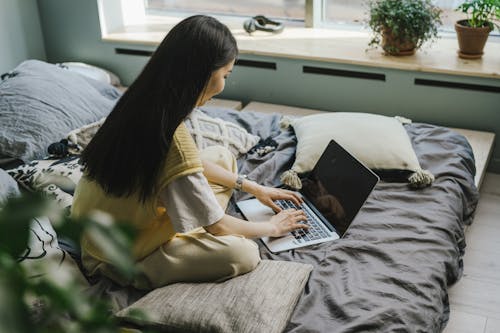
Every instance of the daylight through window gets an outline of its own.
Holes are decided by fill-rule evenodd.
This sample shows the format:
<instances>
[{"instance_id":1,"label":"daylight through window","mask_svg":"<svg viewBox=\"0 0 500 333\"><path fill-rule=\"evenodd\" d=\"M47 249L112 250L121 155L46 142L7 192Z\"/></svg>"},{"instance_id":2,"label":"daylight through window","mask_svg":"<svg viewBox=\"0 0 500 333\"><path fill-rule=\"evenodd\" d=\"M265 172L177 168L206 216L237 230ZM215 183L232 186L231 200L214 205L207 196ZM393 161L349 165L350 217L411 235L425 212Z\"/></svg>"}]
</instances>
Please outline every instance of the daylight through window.
<instances>
[{"instance_id":1,"label":"daylight through window","mask_svg":"<svg viewBox=\"0 0 500 333\"><path fill-rule=\"evenodd\" d=\"M304 21L305 17L305 0L256 0L252 1L238 0L213 0L209 1L199 0L145 0L146 10L150 13L162 14L167 12L172 13L200 13L217 15L238 16L253 16L261 14L273 18L295 21Z\"/></svg>"}]
</instances>

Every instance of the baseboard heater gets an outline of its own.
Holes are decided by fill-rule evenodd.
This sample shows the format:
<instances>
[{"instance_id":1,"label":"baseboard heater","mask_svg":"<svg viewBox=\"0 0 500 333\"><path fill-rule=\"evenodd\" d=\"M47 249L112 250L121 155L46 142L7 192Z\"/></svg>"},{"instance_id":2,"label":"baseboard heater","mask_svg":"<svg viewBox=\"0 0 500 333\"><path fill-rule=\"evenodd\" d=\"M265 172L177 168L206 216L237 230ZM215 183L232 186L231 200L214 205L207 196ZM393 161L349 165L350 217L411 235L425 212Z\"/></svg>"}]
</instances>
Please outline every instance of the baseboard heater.
<instances>
[{"instance_id":1,"label":"baseboard heater","mask_svg":"<svg viewBox=\"0 0 500 333\"><path fill-rule=\"evenodd\" d=\"M143 50L131 49L119 48L115 48L115 53L118 54L128 55L141 56L145 56L150 57L153 53L153 51Z\"/></svg>"},{"instance_id":2,"label":"baseboard heater","mask_svg":"<svg viewBox=\"0 0 500 333\"><path fill-rule=\"evenodd\" d=\"M253 60L237 59L235 63L236 66L240 66L258 68L276 70L278 65L274 62L257 61Z\"/></svg>"},{"instance_id":3,"label":"baseboard heater","mask_svg":"<svg viewBox=\"0 0 500 333\"><path fill-rule=\"evenodd\" d=\"M324 75L345 77L362 79L382 81L386 80L385 74L364 72L357 71L343 70L327 68L307 66L303 66L303 73L316 74Z\"/></svg>"},{"instance_id":4,"label":"baseboard heater","mask_svg":"<svg viewBox=\"0 0 500 333\"><path fill-rule=\"evenodd\" d=\"M414 83L416 85L436 87L452 88L456 89L471 90L476 91L489 92L500 93L500 87L484 85L471 84L465 83L453 82L445 81L431 80L415 78Z\"/></svg>"}]
</instances>

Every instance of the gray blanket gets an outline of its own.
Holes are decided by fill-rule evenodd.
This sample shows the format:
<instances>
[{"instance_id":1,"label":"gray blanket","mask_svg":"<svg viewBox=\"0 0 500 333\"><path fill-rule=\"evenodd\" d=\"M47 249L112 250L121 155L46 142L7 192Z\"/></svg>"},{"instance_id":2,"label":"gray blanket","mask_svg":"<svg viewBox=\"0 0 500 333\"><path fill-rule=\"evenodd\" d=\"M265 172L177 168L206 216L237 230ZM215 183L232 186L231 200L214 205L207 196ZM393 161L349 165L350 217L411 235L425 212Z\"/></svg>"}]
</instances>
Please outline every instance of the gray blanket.
<instances>
[{"instance_id":1,"label":"gray blanket","mask_svg":"<svg viewBox=\"0 0 500 333\"><path fill-rule=\"evenodd\" d=\"M380 181L342 240L290 251L274 255L261 245L261 256L268 259L291 260L311 264L315 268L287 328L288 332L440 332L446 325L449 315L449 309L447 288L461 277L462 269L462 257L465 247L464 226L471 223L478 197L474 182L475 166L471 147L463 136L446 128L425 124L409 124L406 128L423 169L429 169L437 178L432 186L421 190L411 190L406 183ZM279 133L279 115L224 113L223 117L227 120L235 121L264 138L271 136L279 143L277 150L263 157L251 153L245 160L240 160L240 170L259 182L269 185L279 185L279 175L290 167L294 159L296 139L292 131ZM212 115L221 115L215 110L205 110Z\"/></svg>"},{"instance_id":2,"label":"gray blanket","mask_svg":"<svg viewBox=\"0 0 500 333\"><path fill-rule=\"evenodd\" d=\"M440 332L446 325L449 315L447 288L461 277L462 269L462 257L465 247L464 226L471 223L478 196L473 180L475 171L472 150L464 137L446 128L423 124L410 124L406 128L423 168L428 169L437 177L432 186L421 190L411 190L406 183L380 182L356 218L344 238L338 241L295 250L275 255L261 245L261 258L297 261L313 265L314 269L287 327L287 332L334 332L338 333L357 332ZM221 112L217 109L203 108L208 114L238 123L261 138L272 137L278 144L277 149L263 156L249 154L239 161L240 172L263 184L278 185L280 174L292 166L297 139L291 131L279 132L279 116L255 113ZM141 292L116 288L108 281L102 281L93 287L95 292L111 296L118 307L123 307L141 296ZM230 214L238 215L234 205L235 201L241 199L242 195L233 197L229 209Z\"/></svg>"}]
</instances>

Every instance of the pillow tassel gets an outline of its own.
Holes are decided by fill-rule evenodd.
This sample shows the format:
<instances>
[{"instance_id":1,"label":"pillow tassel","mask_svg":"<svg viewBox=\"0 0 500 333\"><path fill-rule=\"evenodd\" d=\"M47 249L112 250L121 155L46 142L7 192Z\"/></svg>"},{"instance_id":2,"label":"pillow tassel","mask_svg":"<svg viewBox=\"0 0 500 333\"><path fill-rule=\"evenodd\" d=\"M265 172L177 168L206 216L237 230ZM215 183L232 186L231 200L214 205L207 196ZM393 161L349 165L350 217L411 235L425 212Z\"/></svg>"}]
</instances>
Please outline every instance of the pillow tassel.
<instances>
[{"instance_id":1,"label":"pillow tassel","mask_svg":"<svg viewBox=\"0 0 500 333\"><path fill-rule=\"evenodd\" d=\"M291 126L292 118L291 118L287 116L282 116L280 122L280 127L283 129L287 129Z\"/></svg>"},{"instance_id":2,"label":"pillow tassel","mask_svg":"<svg viewBox=\"0 0 500 333\"><path fill-rule=\"evenodd\" d=\"M407 124L411 124L412 122L412 120L408 118L401 116L395 116L394 118L398 120L401 124L405 125Z\"/></svg>"},{"instance_id":3,"label":"pillow tassel","mask_svg":"<svg viewBox=\"0 0 500 333\"><path fill-rule=\"evenodd\" d=\"M420 169L416 171L408 178L411 187L416 188L422 188L431 185L435 178L432 173L431 174L428 170L424 170Z\"/></svg>"},{"instance_id":4,"label":"pillow tassel","mask_svg":"<svg viewBox=\"0 0 500 333\"><path fill-rule=\"evenodd\" d=\"M292 188L297 190L302 188L302 184L300 179L298 175L294 170L290 169L291 170L286 171L281 175L280 179L282 183Z\"/></svg>"}]
</instances>

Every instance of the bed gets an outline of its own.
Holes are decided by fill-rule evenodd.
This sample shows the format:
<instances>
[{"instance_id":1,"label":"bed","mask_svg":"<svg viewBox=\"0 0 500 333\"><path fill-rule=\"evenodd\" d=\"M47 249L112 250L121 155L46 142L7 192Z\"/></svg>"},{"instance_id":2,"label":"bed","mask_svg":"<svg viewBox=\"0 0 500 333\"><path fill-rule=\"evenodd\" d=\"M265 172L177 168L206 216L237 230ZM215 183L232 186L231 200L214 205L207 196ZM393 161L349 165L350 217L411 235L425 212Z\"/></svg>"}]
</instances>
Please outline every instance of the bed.
<instances>
[{"instance_id":1,"label":"bed","mask_svg":"<svg viewBox=\"0 0 500 333\"><path fill-rule=\"evenodd\" d=\"M286 327L285 332L441 332L449 319L448 287L460 279L462 272L462 259L465 249L464 228L471 224L478 199L478 193L475 183L475 162L472 148L464 136L448 128L421 123L411 123L405 127L420 164L434 174L435 180L431 186L416 190L410 189L405 182L380 181L342 240L272 255L260 242L260 252L263 259L291 261L313 265L313 270ZM238 159L239 172L263 184L275 187L280 184L280 175L294 163L297 140L294 132L280 128L281 114L250 111L241 112L221 107L207 106L201 108L206 115L223 119L239 125L252 134L275 143L274 149L266 154L253 150ZM100 297L112 298L117 308L123 308L144 296L144 292L119 287L104 279L90 286L89 292ZM246 198L246 194L236 193L231 200L228 213L241 217L235 205L236 200ZM94 114L94 122L101 116ZM68 190L65 201L72 194Z\"/></svg>"},{"instance_id":2,"label":"bed","mask_svg":"<svg viewBox=\"0 0 500 333\"><path fill-rule=\"evenodd\" d=\"M413 124L406 127L421 164L434 173L436 180L432 186L418 191L408 189L407 183L380 182L358 215L342 241L323 244L275 255L261 247L262 258L297 261L312 264L314 268L309 281L287 327L289 332L392 332L396 331L429 332L440 332L446 324L449 313L447 287L459 279L462 272L462 257L465 248L464 227L471 223L478 196L474 181L474 159L471 148L464 137L449 129L427 124ZM293 162L295 142L293 132L279 132L280 116L248 112L243 114L229 113L224 117L238 122L261 137L272 136L279 145L274 155L261 158L252 155L240 162L240 170L251 178L268 185L278 185L280 174Z\"/></svg>"}]
</instances>

